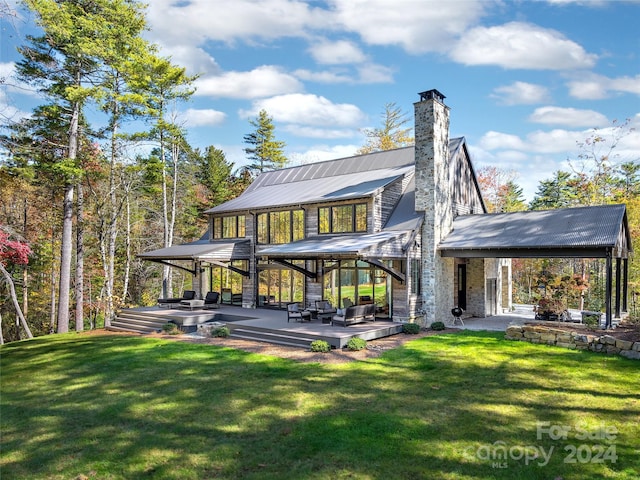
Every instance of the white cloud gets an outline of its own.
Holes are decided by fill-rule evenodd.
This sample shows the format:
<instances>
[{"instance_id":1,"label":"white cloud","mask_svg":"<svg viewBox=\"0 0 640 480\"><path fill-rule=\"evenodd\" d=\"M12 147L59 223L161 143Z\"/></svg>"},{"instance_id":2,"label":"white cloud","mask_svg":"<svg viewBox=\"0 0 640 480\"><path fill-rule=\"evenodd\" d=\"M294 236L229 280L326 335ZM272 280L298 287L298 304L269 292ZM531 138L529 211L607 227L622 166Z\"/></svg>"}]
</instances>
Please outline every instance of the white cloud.
<instances>
[{"instance_id":1,"label":"white cloud","mask_svg":"<svg viewBox=\"0 0 640 480\"><path fill-rule=\"evenodd\" d=\"M509 149L520 150L525 150L526 147L524 142L516 135L507 134L494 131L488 131L481 139L479 143L480 147L487 150Z\"/></svg>"},{"instance_id":2,"label":"white cloud","mask_svg":"<svg viewBox=\"0 0 640 480\"><path fill-rule=\"evenodd\" d=\"M193 46L183 45L175 45L167 46L161 44L162 54L171 58L172 63L184 67L189 75L212 74L216 74L220 72L220 68L213 57L210 56L204 49Z\"/></svg>"},{"instance_id":3,"label":"white cloud","mask_svg":"<svg viewBox=\"0 0 640 480\"><path fill-rule=\"evenodd\" d=\"M567 83L570 95L575 98L587 100L602 99L609 97L613 93L628 93L640 95L640 75L633 77L624 76L626 77L611 78L601 75L592 74L586 77L583 76L579 79Z\"/></svg>"},{"instance_id":4,"label":"white cloud","mask_svg":"<svg viewBox=\"0 0 640 480\"><path fill-rule=\"evenodd\" d=\"M577 142L582 141L589 135L589 132L581 131L572 131L560 129L556 129L549 131L543 131L539 130L530 133L524 138L515 135L492 131L486 133L480 140L479 145L482 148L491 151L520 151L528 154L541 153L564 153L577 151Z\"/></svg>"},{"instance_id":5,"label":"white cloud","mask_svg":"<svg viewBox=\"0 0 640 480\"><path fill-rule=\"evenodd\" d=\"M336 104L324 97L311 94L290 94L277 96L266 99L254 101L251 110L243 110L239 111L241 118L255 117L263 108L276 121L301 125L323 127L332 127L357 128L364 120L365 116L359 108L352 104Z\"/></svg>"},{"instance_id":6,"label":"white cloud","mask_svg":"<svg viewBox=\"0 0 640 480\"><path fill-rule=\"evenodd\" d=\"M572 108L565 108L550 106L544 106L536 109L529 119L531 122L553 125L564 125L570 127L592 127L592 128L605 126L609 124L609 120L602 114L593 110L584 110Z\"/></svg>"},{"instance_id":7,"label":"white cloud","mask_svg":"<svg viewBox=\"0 0 640 480\"><path fill-rule=\"evenodd\" d=\"M155 0L149 4L147 17L151 28L151 35L167 44L201 44L209 40L231 43L240 40L244 41L269 40L284 37L306 37L305 30L310 27L323 28L329 25L328 12L314 7L306 2L294 0L217 0L213 3L209 0L191 0L187 2L177 2L173 0ZM177 24L190 26L186 29L175 28Z\"/></svg>"},{"instance_id":8,"label":"white cloud","mask_svg":"<svg viewBox=\"0 0 640 480\"><path fill-rule=\"evenodd\" d=\"M299 137L329 139L352 138L359 135L359 131L355 129L329 129L305 126L294 124L287 124L283 130L291 134Z\"/></svg>"},{"instance_id":9,"label":"white cloud","mask_svg":"<svg viewBox=\"0 0 640 480\"><path fill-rule=\"evenodd\" d=\"M393 73L391 69L385 66L371 63L368 63L355 66L355 72L345 67L324 71L315 72L307 69L300 69L293 72L295 76L303 80L311 81L319 83L332 84L364 84L387 83L393 83Z\"/></svg>"},{"instance_id":10,"label":"white cloud","mask_svg":"<svg viewBox=\"0 0 640 480\"><path fill-rule=\"evenodd\" d=\"M523 105L540 103L549 100L549 93L547 88L542 86L525 82L517 81L512 84L495 88L491 96L497 100L500 104L507 105Z\"/></svg>"},{"instance_id":11,"label":"white cloud","mask_svg":"<svg viewBox=\"0 0 640 480\"><path fill-rule=\"evenodd\" d=\"M592 67L597 59L596 55L586 53L582 47L555 30L543 28L533 24L518 22L512 22L504 25L491 27L477 27L466 32L451 52L452 59L467 65L497 65L507 69L521 69L566 70Z\"/></svg>"},{"instance_id":12,"label":"white cloud","mask_svg":"<svg viewBox=\"0 0 640 480\"><path fill-rule=\"evenodd\" d=\"M293 72L294 75L300 79L319 83L330 84L351 84L355 83L354 75L350 74L349 70L343 68L339 69L322 71L315 72L307 69L299 69Z\"/></svg>"},{"instance_id":13,"label":"white cloud","mask_svg":"<svg viewBox=\"0 0 640 480\"><path fill-rule=\"evenodd\" d=\"M443 51L459 35L477 20L491 3L477 0L438 2L407 0L333 0L332 5L336 23L342 25L346 30L359 34L364 42L373 45L397 45L411 53L422 53L430 51Z\"/></svg>"},{"instance_id":14,"label":"white cloud","mask_svg":"<svg viewBox=\"0 0 640 480\"><path fill-rule=\"evenodd\" d=\"M206 126L216 126L222 124L226 118L227 115L223 112L210 109L187 109L183 114L187 125L191 127Z\"/></svg>"},{"instance_id":15,"label":"white cloud","mask_svg":"<svg viewBox=\"0 0 640 480\"><path fill-rule=\"evenodd\" d=\"M197 89L195 96L203 96L250 99L301 91L303 88L301 83L292 75L275 66L264 65L247 72L230 71L217 76L203 77L194 82Z\"/></svg>"},{"instance_id":16,"label":"white cloud","mask_svg":"<svg viewBox=\"0 0 640 480\"><path fill-rule=\"evenodd\" d=\"M391 68L382 65L371 63L366 63L358 66L358 83L362 84L373 83L393 83L393 72Z\"/></svg>"},{"instance_id":17,"label":"white cloud","mask_svg":"<svg viewBox=\"0 0 640 480\"><path fill-rule=\"evenodd\" d=\"M352 42L344 40L334 41L323 40L319 43L312 45L309 49L310 53L317 63L330 65L337 64L342 64L361 63L367 60L367 56L361 51L359 47Z\"/></svg>"},{"instance_id":18,"label":"white cloud","mask_svg":"<svg viewBox=\"0 0 640 480\"><path fill-rule=\"evenodd\" d=\"M300 165L335 159L350 157L360 148L360 145L336 145L332 146L324 145L317 145L303 152L296 152L289 154L290 163L293 165Z\"/></svg>"}]
</instances>

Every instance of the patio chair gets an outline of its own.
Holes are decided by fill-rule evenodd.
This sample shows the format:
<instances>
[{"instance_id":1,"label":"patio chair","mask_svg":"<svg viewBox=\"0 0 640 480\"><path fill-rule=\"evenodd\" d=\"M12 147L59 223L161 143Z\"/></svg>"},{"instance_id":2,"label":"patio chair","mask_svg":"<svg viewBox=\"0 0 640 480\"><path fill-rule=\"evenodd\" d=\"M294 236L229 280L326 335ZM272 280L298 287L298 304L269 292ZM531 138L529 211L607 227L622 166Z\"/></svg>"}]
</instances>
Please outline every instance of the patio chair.
<instances>
[{"instance_id":1,"label":"patio chair","mask_svg":"<svg viewBox=\"0 0 640 480\"><path fill-rule=\"evenodd\" d=\"M218 292L213 292L209 291L206 295L204 299L204 308L219 308L219 306L220 296Z\"/></svg>"},{"instance_id":2,"label":"patio chair","mask_svg":"<svg viewBox=\"0 0 640 480\"><path fill-rule=\"evenodd\" d=\"M324 300L315 300L315 307L317 318L321 320L323 324L324 323L330 323L332 317L337 313L337 309L331 305L330 301Z\"/></svg>"},{"instance_id":3,"label":"patio chair","mask_svg":"<svg viewBox=\"0 0 640 480\"><path fill-rule=\"evenodd\" d=\"M352 300L350 298L346 297L344 298L343 299L343 305L345 309L350 307L354 305Z\"/></svg>"},{"instance_id":4,"label":"patio chair","mask_svg":"<svg viewBox=\"0 0 640 480\"><path fill-rule=\"evenodd\" d=\"M177 297L171 298L158 298L156 302L160 305L173 305L175 304L180 305L180 301L190 300L194 300L197 293L193 290L184 290L182 297L178 298Z\"/></svg>"},{"instance_id":5,"label":"patio chair","mask_svg":"<svg viewBox=\"0 0 640 480\"><path fill-rule=\"evenodd\" d=\"M311 312L304 310L300 310L297 303L291 303L287 305L287 318L288 324L292 319L298 322L311 321Z\"/></svg>"},{"instance_id":6,"label":"patio chair","mask_svg":"<svg viewBox=\"0 0 640 480\"><path fill-rule=\"evenodd\" d=\"M333 307L329 301L325 300L316 300L315 303L315 307L317 310L318 314L332 314L336 313L337 309Z\"/></svg>"}]
</instances>

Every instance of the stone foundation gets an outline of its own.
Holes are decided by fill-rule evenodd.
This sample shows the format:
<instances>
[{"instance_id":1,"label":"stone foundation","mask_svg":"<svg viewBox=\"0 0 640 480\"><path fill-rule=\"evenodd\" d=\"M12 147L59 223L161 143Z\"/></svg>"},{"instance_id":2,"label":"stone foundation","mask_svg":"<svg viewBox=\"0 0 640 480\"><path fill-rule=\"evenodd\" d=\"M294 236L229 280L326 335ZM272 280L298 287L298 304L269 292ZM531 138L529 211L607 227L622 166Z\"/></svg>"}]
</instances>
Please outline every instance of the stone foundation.
<instances>
[{"instance_id":1,"label":"stone foundation","mask_svg":"<svg viewBox=\"0 0 640 480\"><path fill-rule=\"evenodd\" d=\"M626 358L640 360L640 341L634 342L618 339L609 335L595 335L585 332L574 331L570 332L556 328L538 325L526 325L522 326L509 326L506 331L505 339L510 340L526 341L532 343L552 345L564 348L582 350L587 350L600 353L611 354L616 354Z\"/></svg>"}]
</instances>

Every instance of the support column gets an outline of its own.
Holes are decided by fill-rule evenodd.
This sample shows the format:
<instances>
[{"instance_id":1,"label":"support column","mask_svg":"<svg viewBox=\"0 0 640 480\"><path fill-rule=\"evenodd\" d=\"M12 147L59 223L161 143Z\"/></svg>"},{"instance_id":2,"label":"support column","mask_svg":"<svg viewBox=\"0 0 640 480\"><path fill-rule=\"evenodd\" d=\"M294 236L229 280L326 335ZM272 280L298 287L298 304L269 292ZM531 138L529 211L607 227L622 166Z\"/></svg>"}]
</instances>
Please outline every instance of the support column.
<instances>
[{"instance_id":1,"label":"support column","mask_svg":"<svg viewBox=\"0 0 640 480\"><path fill-rule=\"evenodd\" d=\"M616 260L616 280L615 303L615 318L620 318L620 314L621 312L620 308L621 304L621 258L617 257Z\"/></svg>"},{"instance_id":2,"label":"support column","mask_svg":"<svg viewBox=\"0 0 640 480\"><path fill-rule=\"evenodd\" d=\"M628 258L623 258L623 277L622 286L623 290L622 299L622 312L628 312Z\"/></svg>"},{"instance_id":3,"label":"support column","mask_svg":"<svg viewBox=\"0 0 640 480\"><path fill-rule=\"evenodd\" d=\"M612 259L612 255L611 251L608 251L606 259L606 292L605 296L606 312L605 328L610 328L612 324Z\"/></svg>"}]
</instances>

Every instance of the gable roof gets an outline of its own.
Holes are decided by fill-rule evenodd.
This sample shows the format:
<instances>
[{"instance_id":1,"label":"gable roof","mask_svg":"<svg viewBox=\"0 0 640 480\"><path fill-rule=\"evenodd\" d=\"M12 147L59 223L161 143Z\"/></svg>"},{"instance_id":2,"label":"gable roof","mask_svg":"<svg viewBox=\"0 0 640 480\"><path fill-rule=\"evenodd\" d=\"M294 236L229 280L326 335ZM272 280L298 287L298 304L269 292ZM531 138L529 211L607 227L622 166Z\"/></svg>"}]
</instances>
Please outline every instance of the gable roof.
<instances>
[{"instance_id":1,"label":"gable roof","mask_svg":"<svg viewBox=\"0 0 640 480\"><path fill-rule=\"evenodd\" d=\"M261 173L242 194L236 198L207 210L207 214L249 210L264 208L272 208L364 198L369 197L399 178L413 173L415 169L415 148L411 146L402 148L320 162ZM462 149L466 148L464 137L449 139L449 149L451 157L457 156ZM409 206L407 201L404 207L414 209L414 204ZM475 177L474 186L479 191Z\"/></svg>"},{"instance_id":2,"label":"gable roof","mask_svg":"<svg viewBox=\"0 0 640 480\"><path fill-rule=\"evenodd\" d=\"M625 205L621 204L534 211L528 211L508 213L458 216L453 223L453 230L440 244L438 248L443 256L511 258L569 257L596 258L605 257L609 251L617 256L626 257L631 248L631 241L627 221Z\"/></svg>"},{"instance_id":3,"label":"gable roof","mask_svg":"<svg viewBox=\"0 0 640 480\"><path fill-rule=\"evenodd\" d=\"M373 195L380 189L414 169L414 151L413 146L399 149L380 152L271 171L260 174L244 192L236 198L208 210L204 213L215 213L325 202L361 198Z\"/></svg>"}]
</instances>

